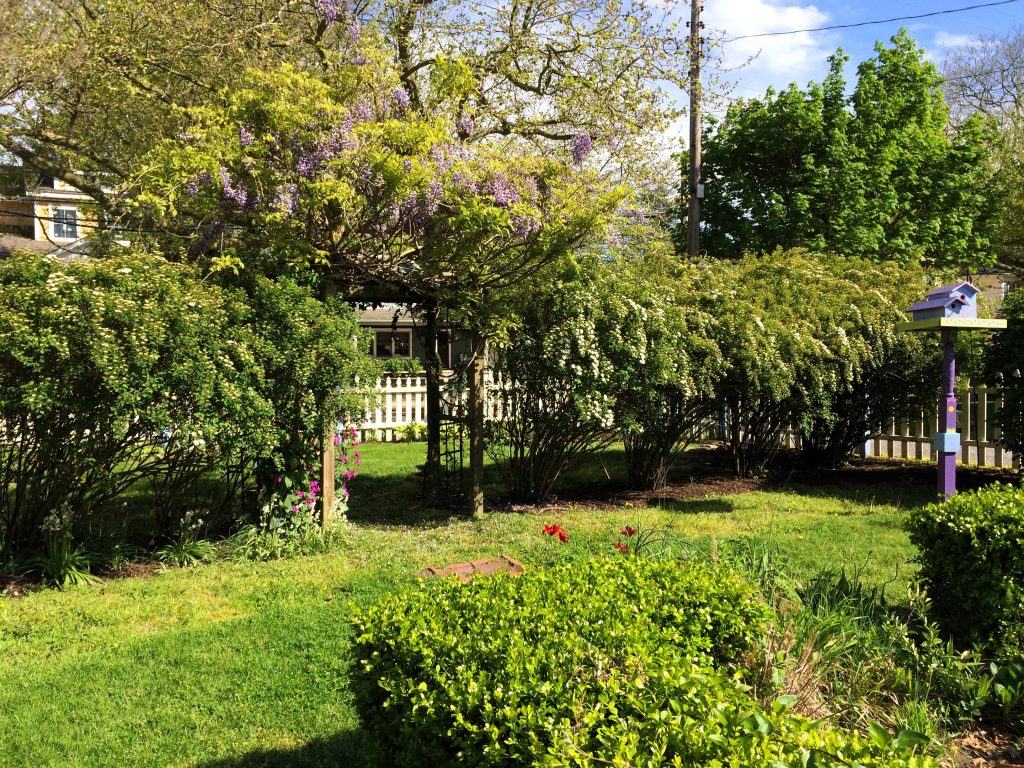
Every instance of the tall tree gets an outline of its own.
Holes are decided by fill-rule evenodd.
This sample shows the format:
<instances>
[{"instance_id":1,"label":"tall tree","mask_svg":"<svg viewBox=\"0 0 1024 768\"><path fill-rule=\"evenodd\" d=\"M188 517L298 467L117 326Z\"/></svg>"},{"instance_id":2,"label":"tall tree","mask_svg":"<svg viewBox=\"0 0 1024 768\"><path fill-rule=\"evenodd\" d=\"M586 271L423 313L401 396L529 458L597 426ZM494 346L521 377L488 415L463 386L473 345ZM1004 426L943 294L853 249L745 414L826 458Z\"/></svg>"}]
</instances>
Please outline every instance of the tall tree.
<instances>
[{"instance_id":1,"label":"tall tree","mask_svg":"<svg viewBox=\"0 0 1024 768\"><path fill-rule=\"evenodd\" d=\"M794 85L782 92L768 91L764 98L734 103L720 123L706 128L704 151L705 201L704 242L711 256L736 257L747 251L764 252L777 247L805 247L875 260L949 268L990 264L994 257L991 239L997 216L990 159L991 134L980 119L972 119L949 131L941 77L909 36L901 30L888 47L876 44L876 55L858 66L858 79L851 96L845 96L844 57L841 51L830 59L830 72L824 82L801 89Z\"/></svg>"},{"instance_id":2,"label":"tall tree","mask_svg":"<svg viewBox=\"0 0 1024 768\"><path fill-rule=\"evenodd\" d=\"M1006 194L995 242L999 262L1004 266L1024 272L1024 170L1024 29L1018 28L1003 35L983 36L968 44L947 51L942 62L942 72L946 79L944 86L954 120L960 123L980 114L998 126L1001 140L997 145L993 162L1001 173Z\"/></svg>"}]
</instances>

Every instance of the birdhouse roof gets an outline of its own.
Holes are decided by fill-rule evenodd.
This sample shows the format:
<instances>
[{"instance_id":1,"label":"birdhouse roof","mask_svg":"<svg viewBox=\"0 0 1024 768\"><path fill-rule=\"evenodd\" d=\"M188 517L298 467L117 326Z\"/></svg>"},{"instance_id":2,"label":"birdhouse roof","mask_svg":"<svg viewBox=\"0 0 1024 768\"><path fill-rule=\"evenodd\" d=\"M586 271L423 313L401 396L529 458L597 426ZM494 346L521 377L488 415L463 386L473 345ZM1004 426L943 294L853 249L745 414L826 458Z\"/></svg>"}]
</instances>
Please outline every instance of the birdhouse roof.
<instances>
[{"instance_id":1,"label":"birdhouse roof","mask_svg":"<svg viewBox=\"0 0 1024 768\"><path fill-rule=\"evenodd\" d=\"M978 293L978 289L968 282L964 281L958 283L937 287L928 292L927 296L934 299L947 296L952 293L958 291L963 292L967 291L969 296L973 295Z\"/></svg>"},{"instance_id":2,"label":"birdhouse roof","mask_svg":"<svg viewBox=\"0 0 1024 768\"><path fill-rule=\"evenodd\" d=\"M906 311L911 312L923 311L928 309L943 308L955 302L959 301L958 297L947 296L938 298L926 300L915 304L909 307Z\"/></svg>"}]
</instances>

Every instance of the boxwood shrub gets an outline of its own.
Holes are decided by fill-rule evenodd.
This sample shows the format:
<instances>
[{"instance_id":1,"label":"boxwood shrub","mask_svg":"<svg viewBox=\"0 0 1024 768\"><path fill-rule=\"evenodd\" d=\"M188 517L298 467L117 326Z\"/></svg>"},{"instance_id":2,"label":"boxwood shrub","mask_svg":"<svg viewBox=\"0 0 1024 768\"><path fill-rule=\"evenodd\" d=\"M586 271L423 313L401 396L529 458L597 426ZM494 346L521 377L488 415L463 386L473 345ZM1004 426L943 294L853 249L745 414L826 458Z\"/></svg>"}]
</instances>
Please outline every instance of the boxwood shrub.
<instances>
[{"instance_id":1,"label":"boxwood shrub","mask_svg":"<svg viewBox=\"0 0 1024 768\"><path fill-rule=\"evenodd\" d=\"M914 514L909 523L911 540L918 547L921 578L933 603L936 618L948 633L964 644L981 644L1000 655L1010 656L1024 652L1024 488L995 483L979 491L960 493L948 501L927 506Z\"/></svg>"},{"instance_id":2,"label":"boxwood shrub","mask_svg":"<svg viewBox=\"0 0 1024 768\"><path fill-rule=\"evenodd\" d=\"M598 766L759 766L797 765L931 766L929 759L907 754L909 744L880 733L875 740L829 729L789 713L787 698L765 712L747 693L735 664L766 628L769 612L742 578L722 568L624 558L595 560L531 572L517 578L500 575L465 585L455 580L437 581L389 598L356 615L358 667L353 686L361 715L395 766Z\"/></svg>"}]
</instances>

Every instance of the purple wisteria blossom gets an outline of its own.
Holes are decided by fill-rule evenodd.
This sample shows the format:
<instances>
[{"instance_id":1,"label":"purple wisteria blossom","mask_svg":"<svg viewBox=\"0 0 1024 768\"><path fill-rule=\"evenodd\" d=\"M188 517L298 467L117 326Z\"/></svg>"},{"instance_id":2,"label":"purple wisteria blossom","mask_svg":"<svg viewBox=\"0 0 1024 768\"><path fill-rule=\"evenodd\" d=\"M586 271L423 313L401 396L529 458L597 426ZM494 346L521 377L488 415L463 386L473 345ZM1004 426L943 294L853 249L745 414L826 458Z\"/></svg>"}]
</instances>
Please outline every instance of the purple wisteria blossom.
<instances>
[{"instance_id":1,"label":"purple wisteria blossom","mask_svg":"<svg viewBox=\"0 0 1024 768\"><path fill-rule=\"evenodd\" d=\"M580 133L573 137L571 144L571 151L574 164L580 166L593 149L593 142L590 133Z\"/></svg>"},{"instance_id":2,"label":"purple wisteria blossom","mask_svg":"<svg viewBox=\"0 0 1024 768\"><path fill-rule=\"evenodd\" d=\"M444 173L451 168L455 161L452 150L455 148L448 144L440 145L436 144L430 148L428 155L431 161L435 163L439 172Z\"/></svg>"},{"instance_id":3,"label":"purple wisteria blossom","mask_svg":"<svg viewBox=\"0 0 1024 768\"><path fill-rule=\"evenodd\" d=\"M199 173L186 183L184 189L185 193L190 197L194 197L199 191L200 187L204 186L210 183L212 179L210 174L205 171Z\"/></svg>"},{"instance_id":4,"label":"purple wisteria blossom","mask_svg":"<svg viewBox=\"0 0 1024 768\"><path fill-rule=\"evenodd\" d=\"M624 216L641 224L645 223L647 219L646 213L638 209L626 209L623 213Z\"/></svg>"},{"instance_id":5,"label":"purple wisteria blossom","mask_svg":"<svg viewBox=\"0 0 1024 768\"><path fill-rule=\"evenodd\" d=\"M223 194L226 198L232 200L240 207L244 208L248 202L249 196L248 190L244 184L239 181L237 184L233 183L228 169L221 165L219 172Z\"/></svg>"},{"instance_id":6,"label":"purple wisteria blossom","mask_svg":"<svg viewBox=\"0 0 1024 768\"><path fill-rule=\"evenodd\" d=\"M437 179L429 181L428 190L425 197L424 206L425 213L430 217L435 214L443 197L444 193L442 185Z\"/></svg>"},{"instance_id":7,"label":"purple wisteria blossom","mask_svg":"<svg viewBox=\"0 0 1024 768\"><path fill-rule=\"evenodd\" d=\"M507 177L501 173L497 173L487 184L487 190L491 195L494 201L497 205L506 207L520 201L520 197L518 192Z\"/></svg>"},{"instance_id":8,"label":"purple wisteria blossom","mask_svg":"<svg viewBox=\"0 0 1024 768\"><path fill-rule=\"evenodd\" d=\"M361 38L361 24L359 20L356 16L353 16L348 25L347 30L350 40L354 43L358 43Z\"/></svg>"},{"instance_id":9,"label":"purple wisteria blossom","mask_svg":"<svg viewBox=\"0 0 1024 768\"><path fill-rule=\"evenodd\" d=\"M275 207L279 210L290 215L294 212L298 195L298 190L296 185L288 183L284 185L277 190L275 201Z\"/></svg>"},{"instance_id":10,"label":"purple wisteria blossom","mask_svg":"<svg viewBox=\"0 0 1024 768\"><path fill-rule=\"evenodd\" d=\"M464 138L471 137L475 131L475 121L470 113L463 111L457 119L455 123L458 134Z\"/></svg>"},{"instance_id":11,"label":"purple wisteria blossom","mask_svg":"<svg viewBox=\"0 0 1024 768\"><path fill-rule=\"evenodd\" d=\"M403 171L407 173L411 172L413 168L413 162L409 159L404 159L402 163Z\"/></svg>"},{"instance_id":12,"label":"purple wisteria blossom","mask_svg":"<svg viewBox=\"0 0 1024 768\"><path fill-rule=\"evenodd\" d=\"M459 190L473 194L477 193L479 189L477 182L466 174L461 171L456 171L452 176L452 184Z\"/></svg>"},{"instance_id":13,"label":"purple wisteria blossom","mask_svg":"<svg viewBox=\"0 0 1024 768\"><path fill-rule=\"evenodd\" d=\"M516 215L512 217L513 234L518 237L524 238L540 230L540 223L533 217L529 215Z\"/></svg>"},{"instance_id":14,"label":"purple wisteria blossom","mask_svg":"<svg viewBox=\"0 0 1024 768\"><path fill-rule=\"evenodd\" d=\"M354 117L357 122L367 122L373 118L372 109L369 101L364 97L358 100L355 109Z\"/></svg>"},{"instance_id":15,"label":"purple wisteria blossom","mask_svg":"<svg viewBox=\"0 0 1024 768\"><path fill-rule=\"evenodd\" d=\"M390 96L390 100L392 105L392 110L395 114L399 115L403 114L410 107L410 97L408 93L403 87L399 86L393 90Z\"/></svg>"},{"instance_id":16,"label":"purple wisteria blossom","mask_svg":"<svg viewBox=\"0 0 1024 768\"><path fill-rule=\"evenodd\" d=\"M526 198L534 202L539 196L539 192L537 183L534 177L530 176L523 181L523 188Z\"/></svg>"},{"instance_id":17,"label":"purple wisteria blossom","mask_svg":"<svg viewBox=\"0 0 1024 768\"><path fill-rule=\"evenodd\" d=\"M340 11L340 4L339 0L314 0L314 7L319 16L328 24L332 24L337 21Z\"/></svg>"},{"instance_id":18,"label":"purple wisteria blossom","mask_svg":"<svg viewBox=\"0 0 1024 768\"><path fill-rule=\"evenodd\" d=\"M255 139L253 132L248 124L243 123L239 129L239 140L242 147L248 147L252 145Z\"/></svg>"}]
</instances>

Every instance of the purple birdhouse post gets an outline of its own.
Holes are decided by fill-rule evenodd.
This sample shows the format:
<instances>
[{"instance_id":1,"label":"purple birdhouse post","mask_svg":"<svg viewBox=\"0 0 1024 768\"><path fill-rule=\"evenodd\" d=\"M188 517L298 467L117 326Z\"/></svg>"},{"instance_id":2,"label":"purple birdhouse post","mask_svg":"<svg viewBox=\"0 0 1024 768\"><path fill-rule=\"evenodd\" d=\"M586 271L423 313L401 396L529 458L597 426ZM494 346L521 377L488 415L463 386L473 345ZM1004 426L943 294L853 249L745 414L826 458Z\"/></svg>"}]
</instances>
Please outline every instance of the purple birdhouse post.
<instances>
[{"instance_id":1,"label":"purple birdhouse post","mask_svg":"<svg viewBox=\"0 0 1024 768\"><path fill-rule=\"evenodd\" d=\"M955 394L955 343L959 330L992 330L1006 327L1006 320L979 319L977 313L978 289L966 281L936 288L928 292L926 299L907 308L913 320L898 327L902 331L940 331L944 354L943 377L943 393L940 405L940 431L935 433L933 442L938 461L938 493L945 500L956 493L956 467L957 455L960 451L960 435L957 429L957 400Z\"/></svg>"}]
</instances>

